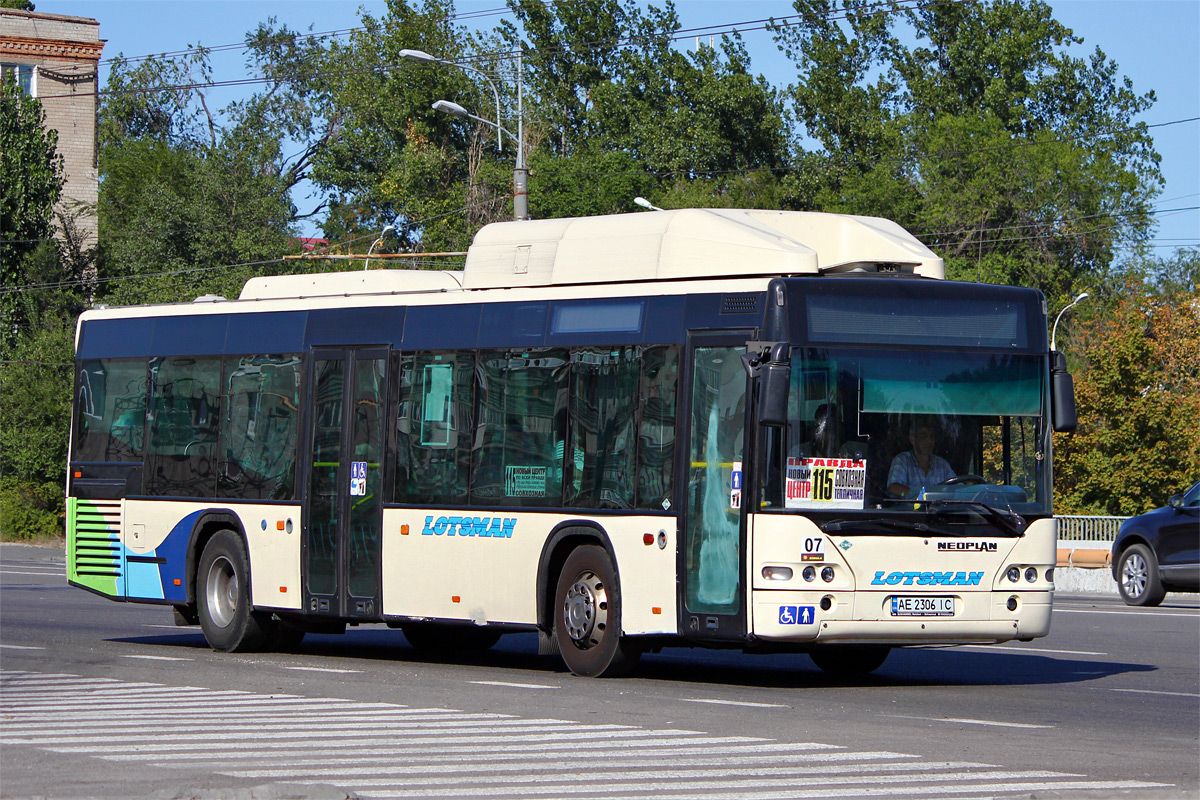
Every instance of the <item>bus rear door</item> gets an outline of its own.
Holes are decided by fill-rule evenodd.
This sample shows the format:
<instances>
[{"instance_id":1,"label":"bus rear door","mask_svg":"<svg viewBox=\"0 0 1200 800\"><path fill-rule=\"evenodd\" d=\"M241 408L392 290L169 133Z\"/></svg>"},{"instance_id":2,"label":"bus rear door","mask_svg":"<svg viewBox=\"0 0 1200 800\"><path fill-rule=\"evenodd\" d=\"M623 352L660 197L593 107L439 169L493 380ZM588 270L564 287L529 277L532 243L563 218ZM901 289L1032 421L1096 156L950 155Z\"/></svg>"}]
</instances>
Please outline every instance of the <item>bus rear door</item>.
<instances>
[{"instance_id":1,"label":"bus rear door","mask_svg":"<svg viewBox=\"0 0 1200 800\"><path fill-rule=\"evenodd\" d=\"M310 465L305 479L303 556L304 607L307 613L330 617L378 619L381 613L380 586L383 468L386 437L388 350L378 349L314 349L310 360L307 441Z\"/></svg>"}]
</instances>

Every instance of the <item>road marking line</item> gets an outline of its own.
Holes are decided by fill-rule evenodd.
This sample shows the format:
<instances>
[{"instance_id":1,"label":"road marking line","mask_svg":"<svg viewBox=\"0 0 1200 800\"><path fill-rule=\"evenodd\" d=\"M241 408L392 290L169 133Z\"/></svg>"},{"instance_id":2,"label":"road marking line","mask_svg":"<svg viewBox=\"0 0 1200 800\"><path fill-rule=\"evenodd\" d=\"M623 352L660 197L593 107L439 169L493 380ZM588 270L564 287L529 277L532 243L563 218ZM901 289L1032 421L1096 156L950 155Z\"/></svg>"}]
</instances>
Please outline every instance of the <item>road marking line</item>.
<instances>
[{"instance_id":1,"label":"road marking line","mask_svg":"<svg viewBox=\"0 0 1200 800\"><path fill-rule=\"evenodd\" d=\"M317 667L295 666L283 666L280 668L297 671L304 671L341 674L361 674L362 670L350 669Z\"/></svg>"},{"instance_id":2,"label":"road marking line","mask_svg":"<svg viewBox=\"0 0 1200 800\"><path fill-rule=\"evenodd\" d=\"M132 659L136 659L160 661L193 661L191 658L148 655L128 654L130 655L122 655L121 657Z\"/></svg>"},{"instance_id":3,"label":"road marking line","mask_svg":"<svg viewBox=\"0 0 1200 800\"><path fill-rule=\"evenodd\" d=\"M0 644L0 648L4 649L25 650L45 650L45 647L37 646L26 646L7 644Z\"/></svg>"},{"instance_id":4,"label":"road marking line","mask_svg":"<svg viewBox=\"0 0 1200 800\"><path fill-rule=\"evenodd\" d=\"M973 649L986 650L992 652L1003 652L1007 654L1035 655L1046 654L1080 655L1097 656L1108 656L1108 653L1089 651L1060 650L1040 648L1023 648L1015 646L991 645L962 645L959 649Z\"/></svg>"},{"instance_id":5,"label":"road marking line","mask_svg":"<svg viewBox=\"0 0 1200 800\"><path fill-rule=\"evenodd\" d=\"M1190 617L1200 613L1200 609L1196 608L1145 610L1130 608L1118 610L1086 609L1071 609L1054 607L1053 612L1058 613L1108 614L1112 615L1123 614L1169 616L1181 616Z\"/></svg>"},{"instance_id":6,"label":"road marking line","mask_svg":"<svg viewBox=\"0 0 1200 800\"><path fill-rule=\"evenodd\" d=\"M620 740L645 739L649 740L677 736L681 732L673 730L640 730L593 731L589 729L564 733L560 731L543 734L506 733L502 735L484 734L457 734L449 738L456 741L474 744L555 742L580 739L604 740L620 747ZM6 742L38 745L109 742L113 745L135 743L144 737L124 726L103 736L98 736L96 731L81 731L77 734L58 730L54 734L11 736L0 734L0 742ZM269 731L257 730L251 725L241 735L247 746L260 740L312 739L312 726L301 725L289 730ZM437 731L402 731L390 730L389 736L414 736L409 741L416 743L438 743L448 738ZM155 734L155 741L180 742L194 741L195 735L191 732L178 734Z\"/></svg>"},{"instance_id":7,"label":"road marking line","mask_svg":"<svg viewBox=\"0 0 1200 800\"><path fill-rule=\"evenodd\" d=\"M1200 698L1200 693L1173 692L1124 688L1108 688L1109 691L1147 694L1185 697ZM1106 688L1104 687L1091 687L1094 688Z\"/></svg>"},{"instance_id":8,"label":"road marking line","mask_svg":"<svg viewBox=\"0 0 1200 800\"><path fill-rule=\"evenodd\" d=\"M1047 729L1056 727L1052 725L1007 722L964 718L936 718L900 715L884 715L892 718L909 719L937 722L943 722L963 724L971 724L987 726L1019 728L1024 729Z\"/></svg>"},{"instance_id":9,"label":"road marking line","mask_svg":"<svg viewBox=\"0 0 1200 800\"><path fill-rule=\"evenodd\" d=\"M49 577L65 577L65 571L61 572L38 572L22 571L7 569L0 569L0 574L2 574L36 576Z\"/></svg>"},{"instance_id":10,"label":"road marking line","mask_svg":"<svg viewBox=\"0 0 1200 800\"><path fill-rule=\"evenodd\" d=\"M534 689L558 689L558 686L496 681L468 681L468 683L479 685L504 687Z\"/></svg>"},{"instance_id":11,"label":"road marking line","mask_svg":"<svg viewBox=\"0 0 1200 800\"><path fill-rule=\"evenodd\" d=\"M791 706L780 704L743 701L736 701L717 699L695 698L681 698L681 701L685 702L709 704L737 706L759 708L791 708Z\"/></svg>"}]
</instances>

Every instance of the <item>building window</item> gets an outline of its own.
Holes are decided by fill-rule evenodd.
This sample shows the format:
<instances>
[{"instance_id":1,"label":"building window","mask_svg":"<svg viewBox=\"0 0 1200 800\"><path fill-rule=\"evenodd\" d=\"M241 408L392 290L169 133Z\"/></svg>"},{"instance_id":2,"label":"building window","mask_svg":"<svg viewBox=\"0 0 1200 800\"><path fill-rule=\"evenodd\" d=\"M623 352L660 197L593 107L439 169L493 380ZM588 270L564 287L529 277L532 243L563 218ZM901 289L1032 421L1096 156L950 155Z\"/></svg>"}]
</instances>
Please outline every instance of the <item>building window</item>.
<instances>
[{"instance_id":1,"label":"building window","mask_svg":"<svg viewBox=\"0 0 1200 800\"><path fill-rule=\"evenodd\" d=\"M35 97L36 93L36 67L33 65L5 63L0 65L0 83L6 83L15 82L26 96Z\"/></svg>"}]
</instances>

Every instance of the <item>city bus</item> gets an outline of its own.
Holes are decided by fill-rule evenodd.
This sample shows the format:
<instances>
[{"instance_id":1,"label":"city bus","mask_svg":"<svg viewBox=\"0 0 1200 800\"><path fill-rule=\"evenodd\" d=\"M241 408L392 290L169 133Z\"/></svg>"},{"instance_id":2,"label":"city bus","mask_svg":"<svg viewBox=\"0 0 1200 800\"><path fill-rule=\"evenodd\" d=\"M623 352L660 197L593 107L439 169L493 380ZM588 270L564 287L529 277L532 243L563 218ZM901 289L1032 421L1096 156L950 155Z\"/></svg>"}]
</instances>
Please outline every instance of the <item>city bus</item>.
<instances>
[{"instance_id":1,"label":"city bus","mask_svg":"<svg viewBox=\"0 0 1200 800\"><path fill-rule=\"evenodd\" d=\"M89 310L79 317L67 494L67 559L70 584L119 601L164 604L221 652L293 648L303 637L370 623L399 628L414 648L488 649L505 633L536 632L541 654L558 654L573 673L587 677L626 674L644 652L680 645L805 653L824 670L857 675L879 668L891 648L1030 640L1048 634L1057 543L1051 498L1051 432L1074 426L1074 399L1064 360L1047 347L1045 298L1034 289L946 281L942 260L897 224L878 218L783 211L688 209L487 225L475 237L460 271L380 270L252 278L237 299Z\"/></svg>"}]
</instances>

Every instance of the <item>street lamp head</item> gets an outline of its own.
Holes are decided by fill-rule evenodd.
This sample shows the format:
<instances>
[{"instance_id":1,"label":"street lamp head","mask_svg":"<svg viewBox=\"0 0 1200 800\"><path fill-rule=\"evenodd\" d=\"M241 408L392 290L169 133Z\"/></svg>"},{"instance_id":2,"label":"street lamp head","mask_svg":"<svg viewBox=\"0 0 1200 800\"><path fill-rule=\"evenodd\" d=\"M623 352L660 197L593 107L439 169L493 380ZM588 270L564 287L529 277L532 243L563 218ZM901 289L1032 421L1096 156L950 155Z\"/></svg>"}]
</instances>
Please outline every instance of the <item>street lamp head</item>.
<instances>
[{"instance_id":1,"label":"street lamp head","mask_svg":"<svg viewBox=\"0 0 1200 800\"><path fill-rule=\"evenodd\" d=\"M1072 300L1073 301L1063 308L1058 314L1052 327L1051 344L1051 351L1057 350L1056 339L1056 334L1058 323L1066 312L1081 301L1089 297L1088 292L1082 292Z\"/></svg>"},{"instance_id":2,"label":"street lamp head","mask_svg":"<svg viewBox=\"0 0 1200 800\"><path fill-rule=\"evenodd\" d=\"M439 112L462 118L467 118L470 116L466 109L460 105L446 100L438 100L432 105L432 109Z\"/></svg>"},{"instance_id":3,"label":"street lamp head","mask_svg":"<svg viewBox=\"0 0 1200 800\"><path fill-rule=\"evenodd\" d=\"M396 230L393 224L387 224L382 230L380 234L380 239L385 239L394 237L396 234Z\"/></svg>"},{"instance_id":4,"label":"street lamp head","mask_svg":"<svg viewBox=\"0 0 1200 800\"><path fill-rule=\"evenodd\" d=\"M664 209L654 205L644 197L638 196L633 199L635 205L654 211L663 211Z\"/></svg>"},{"instance_id":5,"label":"street lamp head","mask_svg":"<svg viewBox=\"0 0 1200 800\"><path fill-rule=\"evenodd\" d=\"M441 59L421 50L411 49L404 49L399 52L400 57L409 60L415 61L419 63L440 63Z\"/></svg>"},{"instance_id":6,"label":"street lamp head","mask_svg":"<svg viewBox=\"0 0 1200 800\"><path fill-rule=\"evenodd\" d=\"M1076 303L1081 301L1089 297L1089 292L1082 292L1077 296L1073 302Z\"/></svg>"}]
</instances>

